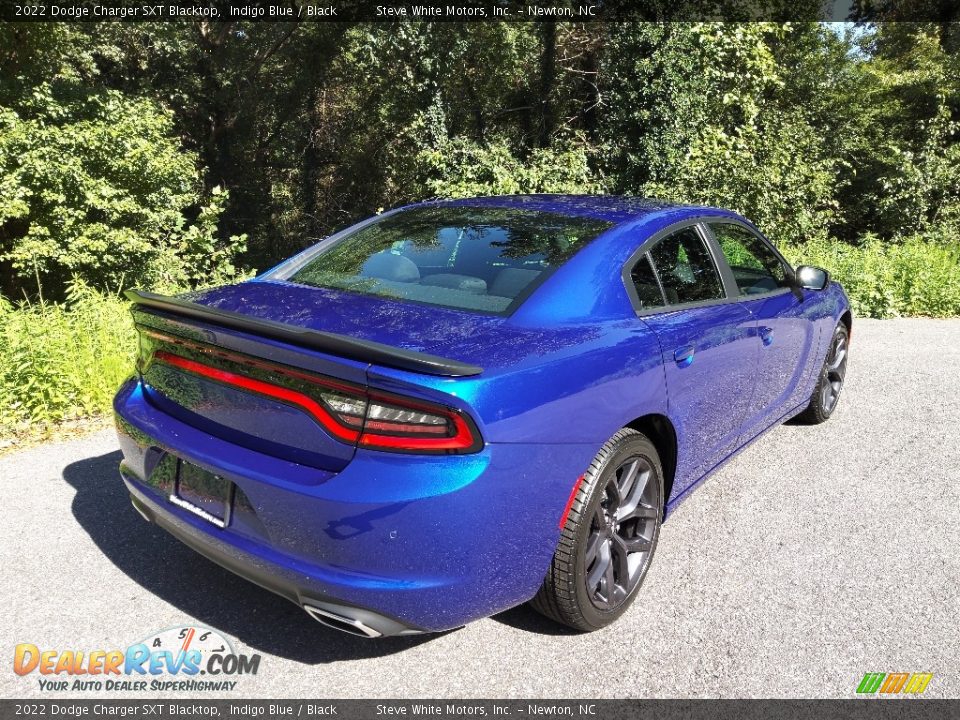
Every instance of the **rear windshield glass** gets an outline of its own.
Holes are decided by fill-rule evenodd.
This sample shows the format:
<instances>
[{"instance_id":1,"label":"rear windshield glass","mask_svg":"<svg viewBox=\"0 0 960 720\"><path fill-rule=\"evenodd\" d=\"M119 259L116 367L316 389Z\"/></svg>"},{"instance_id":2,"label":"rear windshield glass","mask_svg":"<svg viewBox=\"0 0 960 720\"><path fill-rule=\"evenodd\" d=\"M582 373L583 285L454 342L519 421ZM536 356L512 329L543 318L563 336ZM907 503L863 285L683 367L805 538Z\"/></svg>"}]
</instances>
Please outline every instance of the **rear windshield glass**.
<instances>
[{"instance_id":1,"label":"rear windshield glass","mask_svg":"<svg viewBox=\"0 0 960 720\"><path fill-rule=\"evenodd\" d=\"M352 233L302 265L287 279L298 283L462 309L501 313L586 243L611 226L611 222L527 210L448 206L429 206L403 211Z\"/></svg>"}]
</instances>

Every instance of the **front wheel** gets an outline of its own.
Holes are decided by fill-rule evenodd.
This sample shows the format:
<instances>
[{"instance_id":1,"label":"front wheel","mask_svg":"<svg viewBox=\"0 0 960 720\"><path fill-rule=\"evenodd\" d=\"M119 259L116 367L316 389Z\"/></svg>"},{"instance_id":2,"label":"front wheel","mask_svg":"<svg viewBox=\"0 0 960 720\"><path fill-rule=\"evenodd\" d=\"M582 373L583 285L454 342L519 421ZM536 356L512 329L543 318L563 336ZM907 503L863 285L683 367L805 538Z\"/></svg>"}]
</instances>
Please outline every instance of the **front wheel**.
<instances>
[{"instance_id":1,"label":"front wheel","mask_svg":"<svg viewBox=\"0 0 960 720\"><path fill-rule=\"evenodd\" d=\"M849 330L842 322L836 328L817 383L808 406L796 419L806 424L819 424L829 419L836 407L844 384L847 362L849 339Z\"/></svg>"},{"instance_id":2,"label":"front wheel","mask_svg":"<svg viewBox=\"0 0 960 720\"><path fill-rule=\"evenodd\" d=\"M592 463L578 489L565 524L550 568L538 593L531 603L536 610L560 623L581 631L597 630L613 622L625 612L634 600L650 565L657 543L663 511L663 473L658 455L651 441L636 430L622 429L605 444Z\"/></svg>"}]
</instances>

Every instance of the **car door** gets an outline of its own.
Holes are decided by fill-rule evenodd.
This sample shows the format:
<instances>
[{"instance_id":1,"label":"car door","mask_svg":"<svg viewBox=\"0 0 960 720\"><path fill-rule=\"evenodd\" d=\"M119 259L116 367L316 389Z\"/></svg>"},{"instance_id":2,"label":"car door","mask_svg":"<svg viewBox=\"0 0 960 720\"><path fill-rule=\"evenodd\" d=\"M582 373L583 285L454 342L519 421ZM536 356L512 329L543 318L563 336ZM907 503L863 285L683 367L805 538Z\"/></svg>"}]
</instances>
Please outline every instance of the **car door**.
<instances>
[{"instance_id":1,"label":"car door","mask_svg":"<svg viewBox=\"0 0 960 720\"><path fill-rule=\"evenodd\" d=\"M640 256L633 258L628 285L640 319L656 333L660 342L667 390L669 414L676 427L680 451L672 495L676 497L706 473L735 448L752 390L757 350L752 334L755 325L752 315L735 297L730 297L708 243L705 228L694 223L671 230L648 246Z\"/></svg>"},{"instance_id":2,"label":"car door","mask_svg":"<svg viewBox=\"0 0 960 720\"><path fill-rule=\"evenodd\" d=\"M723 258L740 298L739 304L751 313L756 323L754 343L759 353L753 394L748 404L741 435L745 442L805 399L798 395L805 391L810 352L814 341L814 325L791 285L792 269L762 236L739 222L725 220L707 222L716 250Z\"/></svg>"}]
</instances>

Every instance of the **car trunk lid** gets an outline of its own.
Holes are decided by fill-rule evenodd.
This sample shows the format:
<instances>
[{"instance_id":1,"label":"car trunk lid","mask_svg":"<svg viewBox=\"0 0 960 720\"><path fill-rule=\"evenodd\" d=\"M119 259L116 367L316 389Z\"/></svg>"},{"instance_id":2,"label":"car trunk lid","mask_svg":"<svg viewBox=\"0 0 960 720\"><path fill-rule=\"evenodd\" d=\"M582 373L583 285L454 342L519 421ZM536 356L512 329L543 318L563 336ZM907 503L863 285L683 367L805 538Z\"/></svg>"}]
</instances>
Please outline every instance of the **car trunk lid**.
<instances>
[{"instance_id":1,"label":"car trunk lid","mask_svg":"<svg viewBox=\"0 0 960 720\"><path fill-rule=\"evenodd\" d=\"M478 374L478 367L419 351L431 342L424 324L360 304L339 303L322 291L291 285L282 288L273 283L248 283L257 287L232 286L176 299L131 291L140 343L139 369L148 399L165 412L211 434L271 455L336 472L351 460L358 444L366 444L367 412L368 369L372 363L433 375L456 376ZM382 320L391 328L376 334L367 327ZM427 412L418 414L419 422L439 422ZM428 452L440 439L428 437L423 446ZM449 338L454 323L441 324ZM401 417L410 418L408 409L394 411ZM450 424L460 423L455 413ZM421 429L439 432L437 427Z\"/></svg>"}]
</instances>

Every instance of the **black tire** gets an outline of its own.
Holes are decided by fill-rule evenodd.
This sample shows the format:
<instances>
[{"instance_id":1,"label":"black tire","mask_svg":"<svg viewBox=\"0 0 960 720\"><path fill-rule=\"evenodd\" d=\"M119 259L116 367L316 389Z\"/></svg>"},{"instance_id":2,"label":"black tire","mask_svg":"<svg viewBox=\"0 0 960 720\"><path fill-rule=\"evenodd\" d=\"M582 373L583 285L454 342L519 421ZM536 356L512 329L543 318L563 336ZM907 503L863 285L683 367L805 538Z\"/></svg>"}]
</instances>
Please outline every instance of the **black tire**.
<instances>
[{"instance_id":1,"label":"black tire","mask_svg":"<svg viewBox=\"0 0 960 720\"><path fill-rule=\"evenodd\" d=\"M816 385L807 408L795 417L798 422L811 425L823 423L831 417L837 406L844 383L849 343L849 330L842 321L835 330Z\"/></svg>"},{"instance_id":2,"label":"black tire","mask_svg":"<svg viewBox=\"0 0 960 720\"><path fill-rule=\"evenodd\" d=\"M636 597L654 555L663 515L663 472L656 449L647 437L633 429L622 429L605 443L585 474L572 505L548 572L539 591L530 604L534 609L557 622L580 631L592 631L605 627L620 617L630 606ZM595 578L599 572L602 576L597 586L591 586L590 578ZM633 485L627 475L632 472L634 476Z\"/></svg>"}]
</instances>

